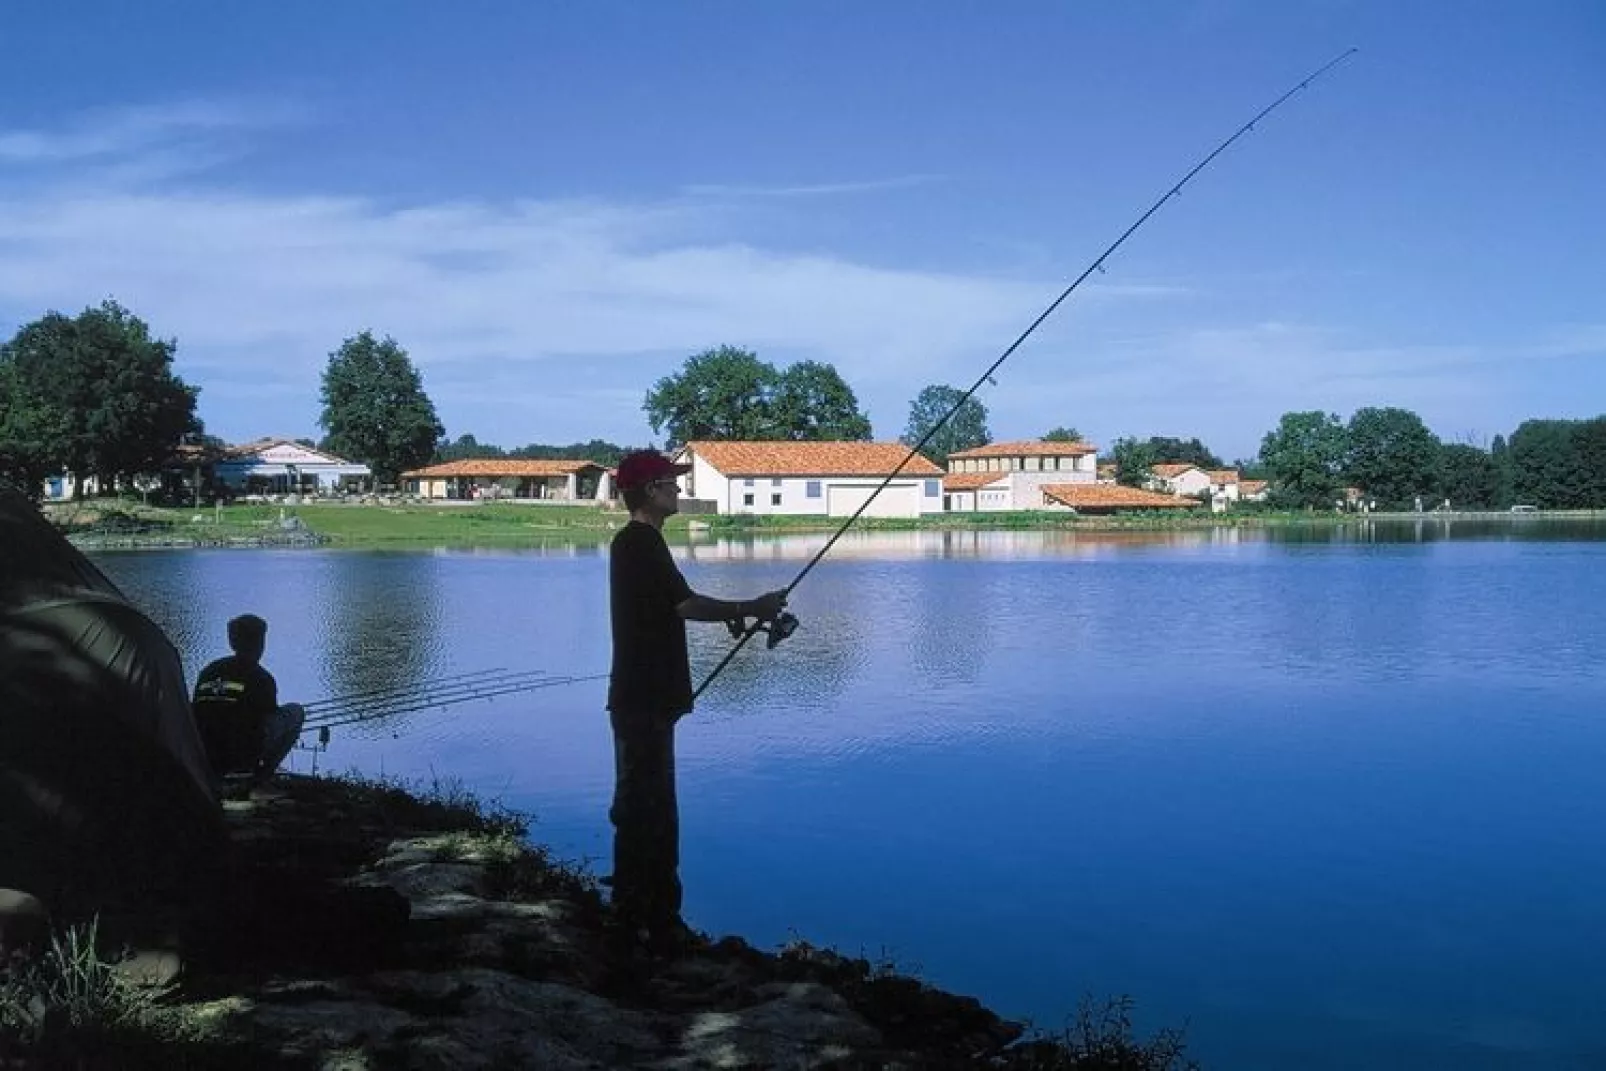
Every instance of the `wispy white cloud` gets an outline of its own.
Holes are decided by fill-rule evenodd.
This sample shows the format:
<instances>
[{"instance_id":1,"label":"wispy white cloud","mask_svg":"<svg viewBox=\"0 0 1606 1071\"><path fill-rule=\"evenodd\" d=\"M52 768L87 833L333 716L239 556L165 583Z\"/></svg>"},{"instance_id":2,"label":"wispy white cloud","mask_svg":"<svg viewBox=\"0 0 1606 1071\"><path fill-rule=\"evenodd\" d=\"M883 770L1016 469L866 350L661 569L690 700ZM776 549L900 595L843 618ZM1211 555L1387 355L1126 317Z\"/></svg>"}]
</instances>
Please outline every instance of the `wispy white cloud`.
<instances>
[{"instance_id":1,"label":"wispy white cloud","mask_svg":"<svg viewBox=\"0 0 1606 1071\"><path fill-rule=\"evenodd\" d=\"M696 184L683 187L681 192L686 196L723 198L742 197L773 197L782 198L828 196L879 192L922 185L938 181L942 178L937 175L916 174L872 180L831 182L811 184L749 185L733 184Z\"/></svg>"},{"instance_id":2,"label":"wispy white cloud","mask_svg":"<svg viewBox=\"0 0 1606 1071\"><path fill-rule=\"evenodd\" d=\"M330 349L364 327L393 335L412 351L451 431L501 442L647 438L639 402L651 384L697 350L724 343L748 346L779 363L807 357L831 362L853 384L883 438L901 432L911 397L928 382L968 385L1066 283L1066 278L907 269L819 252L804 254L740 239L726 194L645 202L444 200L400 206L370 198L260 192L153 181L130 185L115 178L120 168L150 176L169 152L175 169L227 150L227 136L292 117L288 110L197 105L107 113L58 131L0 133L0 159L35 162L42 180L0 186L0 322L19 323L52 308L73 310L114 295L180 344L180 371L203 388L202 411L214 430L231 437L313 431L320 373ZM1496 409L1494 377L1467 374L1476 365L1606 352L1606 324L1560 326L1525 349L1466 345L1389 346L1330 327L1279 321L1202 328L1178 322L1185 287L1100 276L1059 312L984 392L996 432L1014 438L1068 422L1104 440L1122 434L1200 434L1227 453L1250 448L1285 409L1397 404L1453 416L1459 428Z\"/></svg>"},{"instance_id":3,"label":"wispy white cloud","mask_svg":"<svg viewBox=\"0 0 1606 1071\"><path fill-rule=\"evenodd\" d=\"M87 113L64 128L52 130L20 129L0 131L0 162L15 165L48 165L121 158L152 152L172 152L176 146L197 144L220 134L292 122L304 116L300 110L286 103L193 101L162 105L113 108Z\"/></svg>"},{"instance_id":4,"label":"wispy white cloud","mask_svg":"<svg viewBox=\"0 0 1606 1071\"><path fill-rule=\"evenodd\" d=\"M0 317L18 323L51 308L75 309L113 295L180 343L180 369L203 387L202 414L225 434L304 430L315 413L318 372L339 340L365 328L393 335L412 351L451 427L509 441L644 431L639 401L652 382L697 350L724 343L748 346L778 363L807 357L831 362L856 386L883 436L898 434L912 393L1003 344L1054 294L1057 284L961 272L907 270L818 253L801 254L729 238L729 218L718 197L639 203L455 200L398 207L366 198L242 192L187 183L131 187L71 169L59 180L0 189ZM191 106L82 122L63 134L2 135L16 159L136 167L159 149L190 145L189 134L252 122L244 112ZM288 384L301 384L305 401L293 415L246 411L235 399L259 387L267 399ZM1088 288L1089 306L1164 292L1140 284ZM296 424L280 430L243 425L269 419Z\"/></svg>"},{"instance_id":5,"label":"wispy white cloud","mask_svg":"<svg viewBox=\"0 0 1606 1071\"><path fill-rule=\"evenodd\" d=\"M1083 339L1072 355L1037 360L1040 371L1030 382L1006 381L988 399L999 421L1021 423L1043 410L1042 398L1057 397L1065 420L1104 444L1121 435L1197 435L1228 457L1252 455L1264 433L1287 411L1317 409L1345 416L1364 406L1401 406L1418 412L1440 435L1457 440L1473 427L1485 435L1510 431L1516 419L1512 418L1512 383L1501 374L1526 363L1606 353L1606 325L1578 324L1502 345L1468 343L1381 345L1334 326L1268 321L1227 327L1194 327Z\"/></svg>"}]
</instances>

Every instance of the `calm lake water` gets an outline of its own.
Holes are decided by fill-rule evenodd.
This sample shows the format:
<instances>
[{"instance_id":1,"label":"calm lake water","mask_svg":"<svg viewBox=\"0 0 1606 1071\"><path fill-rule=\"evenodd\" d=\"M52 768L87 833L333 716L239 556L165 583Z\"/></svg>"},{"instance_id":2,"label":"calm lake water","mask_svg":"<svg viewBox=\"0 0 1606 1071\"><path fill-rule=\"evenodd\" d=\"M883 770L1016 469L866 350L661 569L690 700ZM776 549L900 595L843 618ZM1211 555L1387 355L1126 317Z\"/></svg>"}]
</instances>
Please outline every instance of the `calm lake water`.
<instances>
[{"instance_id":1,"label":"calm lake water","mask_svg":"<svg viewBox=\"0 0 1606 1071\"><path fill-rule=\"evenodd\" d=\"M1083 995L1133 995L1140 1029L1185 1025L1191 1053L1210 1069L1567 1069L1606 1067L1606 550L1606 527L1534 522L1158 533L915 533L848 535L792 596L803 627L776 651L751 643L682 725L680 759L686 913L693 925L774 946L794 935L896 962L1007 1014L1057 1028ZM495 666L602 674L609 661L605 547L554 547L536 551L209 551L103 554L98 561L179 643L190 674L223 650L226 618L250 610L270 619L268 661L286 697L306 700ZM601 680L405 716L396 724L338 732L317 768L452 779L539 816L533 836L607 871L611 749ZM737 597L785 585L824 540L824 535L678 547L694 587ZM731 642L719 625L695 631L694 676L700 680Z\"/></svg>"}]
</instances>

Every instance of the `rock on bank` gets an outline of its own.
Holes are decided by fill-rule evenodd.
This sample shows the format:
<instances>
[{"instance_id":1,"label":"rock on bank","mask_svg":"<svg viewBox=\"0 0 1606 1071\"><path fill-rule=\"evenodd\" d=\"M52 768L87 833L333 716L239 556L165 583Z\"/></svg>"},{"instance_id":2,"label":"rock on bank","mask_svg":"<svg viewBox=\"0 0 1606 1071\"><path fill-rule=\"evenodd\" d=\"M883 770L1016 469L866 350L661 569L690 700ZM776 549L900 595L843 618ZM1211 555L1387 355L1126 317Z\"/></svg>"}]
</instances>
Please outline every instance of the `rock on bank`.
<instances>
[{"instance_id":1,"label":"rock on bank","mask_svg":"<svg viewBox=\"0 0 1606 1071\"><path fill-rule=\"evenodd\" d=\"M335 779L285 776L226 807L233 860L228 917L210 932L203 951L187 959L179 990L188 1022L208 1041L248 1046L261 1066L336 1068L795 1068L1011 1066L1011 1046L1023 1033L976 1003L823 951L800 945L769 955L733 938L705 942L677 961L659 963L627 985L608 969L603 940L608 908L592 882L524 844L515 819L411 797L397 789Z\"/></svg>"}]
</instances>

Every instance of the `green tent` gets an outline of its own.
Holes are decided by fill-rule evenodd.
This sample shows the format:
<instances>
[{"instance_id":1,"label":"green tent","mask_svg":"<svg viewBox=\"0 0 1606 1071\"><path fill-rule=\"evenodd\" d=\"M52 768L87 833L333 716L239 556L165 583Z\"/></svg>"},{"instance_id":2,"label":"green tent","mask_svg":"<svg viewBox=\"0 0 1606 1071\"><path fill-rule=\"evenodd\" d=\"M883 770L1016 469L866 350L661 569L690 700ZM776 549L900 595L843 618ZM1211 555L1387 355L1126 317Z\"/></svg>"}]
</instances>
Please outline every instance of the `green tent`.
<instances>
[{"instance_id":1,"label":"green tent","mask_svg":"<svg viewBox=\"0 0 1606 1071\"><path fill-rule=\"evenodd\" d=\"M71 913L182 887L216 851L223 827L208 765L191 712L180 656L163 632L24 498L0 488L0 885L32 892L56 910Z\"/></svg>"}]
</instances>

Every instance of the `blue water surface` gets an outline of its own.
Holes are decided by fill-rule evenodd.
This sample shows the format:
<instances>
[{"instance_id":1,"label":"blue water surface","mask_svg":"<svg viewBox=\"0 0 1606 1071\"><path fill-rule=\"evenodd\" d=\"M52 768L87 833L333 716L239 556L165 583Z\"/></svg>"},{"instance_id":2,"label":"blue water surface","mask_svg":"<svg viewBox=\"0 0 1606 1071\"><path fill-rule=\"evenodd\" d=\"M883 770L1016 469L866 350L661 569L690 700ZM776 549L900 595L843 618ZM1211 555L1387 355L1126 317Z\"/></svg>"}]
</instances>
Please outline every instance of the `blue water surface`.
<instances>
[{"instance_id":1,"label":"blue water surface","mask_svg":"<svg viewBox=\"0 0 1606 1071\"><path fill-rule=\"evenodd\" d=\"M1606 675L1606 545L1601 528L1433 523L1269 532L848 534L792 596L802 629L773 652L752 643L710 689L679 735L684 878L690 922L772 947L794 936L893 961L1014 1017L1055 1029L1084 997L1133 996L1139 1030L1184 1027L1190 1053L1207 1068L1544 1069L1606 1067L1606 851ZM269 661L287 697L310 699L500 666L590 676L608 667L605 548L556 546L530 551L206 551L103 554L99 561L175 637L191 674L221 651L226 618L249 609L270 619ZM606 873L612 757L600 680L428 711L338 732L325 753L297 752L291 766L455 781L538 815L534 836ZM749 541L703 540L676 550L694 587L736 597L787 584L826 538L813 535ZM694 675L706 673L731 643L721 627L695 630Z\"/></svg>"}]
</instances>

